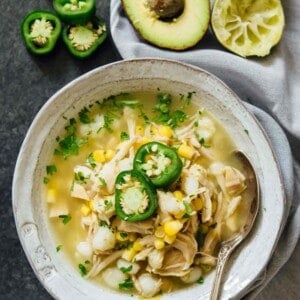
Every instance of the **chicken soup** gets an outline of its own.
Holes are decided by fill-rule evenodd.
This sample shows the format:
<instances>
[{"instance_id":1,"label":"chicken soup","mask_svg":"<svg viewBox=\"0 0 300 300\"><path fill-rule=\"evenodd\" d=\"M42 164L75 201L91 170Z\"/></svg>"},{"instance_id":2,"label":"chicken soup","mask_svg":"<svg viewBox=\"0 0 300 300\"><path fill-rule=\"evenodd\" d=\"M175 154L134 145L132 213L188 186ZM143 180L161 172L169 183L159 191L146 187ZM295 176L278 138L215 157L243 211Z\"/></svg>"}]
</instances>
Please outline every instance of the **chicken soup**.
<instances>
[{"instance_id":1,"label":"chicken soup","mask_svg":"<svg viewBox=\"0 0 300 300\"><path fill-rule=\"evenodd\" d=\"M112 289L145 297L151 297L161 293L167 293L194 283L205 283L205 275L216 265L219 243L239 230L245 222L251 199L247 191L246 178L242 172L241 163L232 155L235 145L217 119L206 110L198 107L193 100L198 96L192 92L185 95L173 95L159 91L126 93L109 97L83 108L76 117L66 120L66 126L58 137L52 160L45 168L45 197L48 207L49 218L57 243L57 252L64 252L83 277L100 283Z\"/></svg>"}]
</instances>

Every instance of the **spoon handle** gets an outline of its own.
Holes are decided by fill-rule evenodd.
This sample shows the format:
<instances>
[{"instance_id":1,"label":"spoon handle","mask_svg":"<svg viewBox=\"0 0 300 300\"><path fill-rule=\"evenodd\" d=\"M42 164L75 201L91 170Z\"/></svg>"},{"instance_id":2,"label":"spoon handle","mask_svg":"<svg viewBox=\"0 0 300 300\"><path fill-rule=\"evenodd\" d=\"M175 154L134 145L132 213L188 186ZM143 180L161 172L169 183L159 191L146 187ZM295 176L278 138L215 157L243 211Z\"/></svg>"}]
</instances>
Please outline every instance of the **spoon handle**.
<instances>
[{"instance_id":1,"label":"spoon handle","mask_svg":"<svg viewBox=\"0 0 300 300\"><path fill-rule=\"evenodd\" d=\"M210 300L215 300L219 299L219 295L221 280L224 268L225 265L234 247L225 244L225 245L222 246L219 252L217 265L216 268L216 273L213 285L212 291L210 296Z\"/></svg>"}]
</instances>

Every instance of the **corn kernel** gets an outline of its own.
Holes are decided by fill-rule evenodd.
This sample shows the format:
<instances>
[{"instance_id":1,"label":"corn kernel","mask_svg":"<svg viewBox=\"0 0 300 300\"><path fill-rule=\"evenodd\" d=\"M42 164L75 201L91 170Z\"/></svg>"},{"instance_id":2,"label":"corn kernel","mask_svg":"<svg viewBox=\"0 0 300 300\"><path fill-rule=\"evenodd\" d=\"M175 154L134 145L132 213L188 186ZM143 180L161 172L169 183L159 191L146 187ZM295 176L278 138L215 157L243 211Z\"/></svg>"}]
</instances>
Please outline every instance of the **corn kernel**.
<instances>
[{"instance_id":1,"label":"corn kernel","mask_svg":"<svg viewBox=\"0 0 300 300\"><path fill-rule=\"evenodd\" d=\"M160 250L164 248L165 246L164 240L157 238L154 240L154 247L158 250Z\"/></svg>"},{"instance_id":2,"label":"corn kernel","mask_svg":"<svg viewBox=\"0 0 300 300\"><path fill-rule=\"evenodd\" d=\"M52 188L47 190L47 195L46 200L47 198L47 203L55 203L56 201L56 199L57 193L55 189Z\"/></svg>"},{"instance_id":3,"label":"corn kernel","mask_svg":"<svg viewBox=\"0 0 300 300\"><path fill-rule=\"evenodd\" d=\"M170 236L175 235L182 229L183 225L179 220L171 220L173 221L168 221L163 225L164 227L165 234Z\"/></svg>"},{"instance_id":4,"label":"corn kernel","mask_svg":"<svg viewBox=\"0 0 300 300\"><path fill-rule=\"evenodd\" d=\"M80 209L81 214L84 216L86 216L90 214L91 210L91 209L88 205L84 204L83 204Z\"/></svg>"},{"instance_id":5,"label":"corn kernel","mask_svg":"<svg viewBox=\"0 0 300 300\"><path fill-rule=\"evenodd\" d=\"M105 156L105 161L108 161L112 159L115 155L115 151L111 149L107 149L109 150L106 150L104 154Z\"/></svg>"},{"instance_id":6,"label":"corn kernel","mask_svg":"<svg viewBox=\"0 0 300 300\"><path fill-rule=\"evenodd\" d=\"M173 133L171 128L169 126L163 125L159 127L158 132L161 136L164 136L168 138L172 137Z\"/></svg>"},{"instance_id":7,"label":"corn kernel","mask_svg":"<svg viewBox=\"0 0 300 300\"><path fill-rule=\"evenodd\" d=\"M133 249L136 251L141 251L143 248L143 246L140 241L142 239L138 238L133 244Z\"/></svg>"},{"instance_id":8,"label":"corn kernel","mask_svg":"<svg viewBox=\"0 0 300 300\"><path fill-rule=\"evenodd\" d=\"M174 197L178 200L182 200L183 198L183 193L181 191L177 190L173 192Z\"/></svg>"},{"instance_id":9,"label":"corn kernel","mask_svg":"<svg viewBox=\"0 0 300 300\"><path fill-rule=\"evenodd\" d=\"M129 240L129 237L127 233L125 232L116 232L116 240L123 242Z\"/></svg>"},{"instance_id":10,"label":"corn kernel","mask_svg":"<svg viewBox=\"0 0 300 300\"><path fill-rule=\"evenodd\" d=\"M158 238L163 238L165 236L165 232L164 231L163 226L160 226L156 228L154 235Z\"/></svg>"},{"instance_id":11,"label":"corn kernel","mask_svg":"<svg viewBox=\"0 0 300 300\"><path fill-rule=\"evenodd\" d=\"M105 151L102 149L98 149L100 150L95 150L93 153L93 157L96 162L101 163L105 162L106 160L105 155Z\"/></svg>"},{"instance_id":12,"label":"corn kernel","mask_svg":"<svg viewBox=\"0 0 300 300\"><path fill-rule=\"evenodd\" d=\"M122 258L130 262L131 262L136 254L136 250L135 250L132 248L128 249L125 249L122 255Z\"/></svg>"},{"instance_id":13,"label":"corn kernel","mask_svg":"<svg viewBox=\"0 0 300 300\"><path fill-rule=\"evenodd\" d=\"M192 203L194 210L198 211L202 209L203 207L203 202L201 198L197 198L193 200Z\"/></svg>"},{"instance_id":14,"label":"corn kernel","mask_svg":"<svg viewBox=\"0 0 300 300\"><path fill-rule=\"evenodd\" d=\"M170 235L165 235L164 240L166 243L171 244L176 240L176 235L168 236Z\"/></svg>"},{"instance_id":15,"label":"corn kernel","mask_svg":"<svg viewBox=\"0 0 300 300\"><path fill-rule=\"evenodd\" d=\"M144 134L144 127L139 125L137 127L136 125L135 131L137 135L141 135L142 137Z\"/></svg>"},{"instance_id":16,"label":"corn kernel","mask_svg":"<svg viewBox=\"0 0 300 300\"><path fill-rule=\"evenodd\" d=\"M194 149L191 147L187 145L183 144L181 144L178 149L178 154L183 157L189 159L191 159L193 157L194 153Z\"/></svg>"}]
</instances>

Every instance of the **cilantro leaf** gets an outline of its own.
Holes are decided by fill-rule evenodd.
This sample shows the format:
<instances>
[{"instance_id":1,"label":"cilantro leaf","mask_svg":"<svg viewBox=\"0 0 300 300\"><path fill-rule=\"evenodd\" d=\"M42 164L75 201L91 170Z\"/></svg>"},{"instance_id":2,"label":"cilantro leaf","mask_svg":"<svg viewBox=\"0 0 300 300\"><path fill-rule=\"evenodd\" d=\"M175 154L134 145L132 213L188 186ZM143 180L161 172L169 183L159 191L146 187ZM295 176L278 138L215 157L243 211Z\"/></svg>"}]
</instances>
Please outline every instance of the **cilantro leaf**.
<instances>
[{"instance_id":1,"label":"cilantro leaf","mask_svg":"<svg viewBox=\"0 0 300 300\"><path fill-rule=\"evenodd\" d=\"M82 264L79 264L78 267L80 271L81 276L83 276L87 275L87 271L86 267Z\"/></svg>"},{"instance_id":2,"label":"cilantro leaf","mask_svg":"<svg viewBox=\"0 0 300 300\"><path fill-rule=\"evenodd\" d=\"M123 273L127 273L131 271L132 271L133 266L131 265L127 267L121 267L120 269Z\"/></svg>"},{"instance_id":3,"label":"cilantro leaf","mask_svg":"<svg viewBox=\"0 0 300 300\"><path fill-rule=\"evenodd\" d=\"M124 290L129 290L133 289L134 285L133 281L130 279L128 278L123 281L124 282L119 283L119 289Z\"/></svg>"},{"instance_id":4,"label":"cilantro leaf","mask_svg":"<svg viewBox=\"0 0 300 300\"><path fill-rule=\"evenodd\" d=\"M79 114L79 118L82 123L87 124L91 123L93 122L93 118L92 120L89 115L90 111L90 110L85 107L79 112L78 116Z\"/></svg>"},{"instance_id":5,"label":"cilantro leaf","mask_svg":"<svg viewBox=\"0 0 300 300\"><path fill-rule=\"evenodd\" d=\"M122 141L127 140L129 140L129 136L127 132L122 131L120 135L120 137Z\"/></svg>"},{"instance_id":6,"label":"cilantro leaf","mask_svg":"<svg viewBox=\"0 0 300 300\"><path fill-rule=\"evenodd\" d=\"M57 172L57 169L55 165L47 165L46 168L47 175L52 175Z\"/></svg>"},{"instance_id":7,"label":"cilantro leaf","mask_svg":"<svg viewBox=\"0 0 300 300\"><path fill-rule=\"evenodd\" d=\"M57 253L58 252L62 249L62 245L57 245L56 248Z\"/></svg>"},{"instance_id":8,"label":"cilantro leaf","mask_svg":"<svg viewBox=\"0 0 300 300\"><path fill-rule=\"evenodd\" d=\"M63 224L67 224L72 218L70 214L66 215L59 215L59 218L62 219Z\"/></svg>"}]
</instances>

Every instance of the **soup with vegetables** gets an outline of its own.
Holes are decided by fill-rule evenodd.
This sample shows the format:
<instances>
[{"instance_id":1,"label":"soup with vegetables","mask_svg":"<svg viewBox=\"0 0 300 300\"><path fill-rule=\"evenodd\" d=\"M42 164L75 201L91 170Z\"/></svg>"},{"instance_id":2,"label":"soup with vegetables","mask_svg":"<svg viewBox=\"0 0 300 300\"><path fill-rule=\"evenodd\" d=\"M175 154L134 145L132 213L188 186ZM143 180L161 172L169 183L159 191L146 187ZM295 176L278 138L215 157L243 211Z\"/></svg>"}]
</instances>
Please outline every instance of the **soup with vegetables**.
<instances>
[{"instance_id":1,"label":"soup with vegetables","mask_svg":"<svg viewBox=\"0 0 300 300\"><path fill-rule=\"evenodd\" d=\"M198 107L193 100L198 95L192 92L185 95L173 95L159 91L127 93L109 97L83 108L76 117L66 120L66 127L57 138L57 142L52 159L46 167L44 181L49 217L57 243L57 252L64 252L83 277L97 281L115 290L151 297L161 293L166 293L191 284L205 282L205 276L216 264L219 242L238 231L244 223L249 209L250 199L240 162L232 155L235 145L217 119L204 109Z\"/></svg>"}]
</instances>

